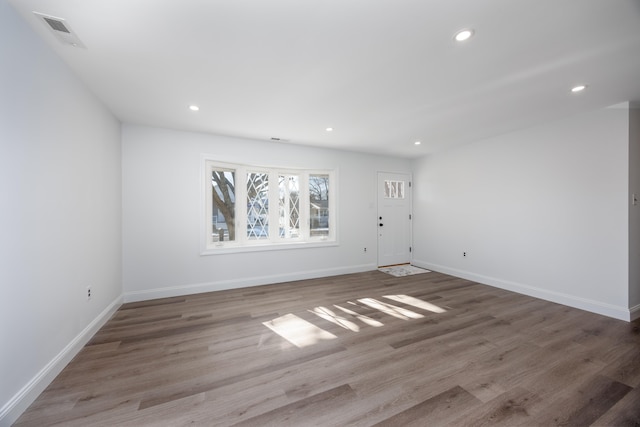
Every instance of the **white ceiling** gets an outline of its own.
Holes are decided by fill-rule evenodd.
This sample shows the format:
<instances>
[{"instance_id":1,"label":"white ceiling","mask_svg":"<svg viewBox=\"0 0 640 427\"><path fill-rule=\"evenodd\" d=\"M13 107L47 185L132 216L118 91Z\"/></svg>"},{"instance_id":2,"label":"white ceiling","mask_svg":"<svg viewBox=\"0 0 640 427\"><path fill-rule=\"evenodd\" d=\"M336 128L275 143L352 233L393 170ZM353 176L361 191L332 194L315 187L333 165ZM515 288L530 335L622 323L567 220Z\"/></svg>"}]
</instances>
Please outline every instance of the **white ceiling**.
<instances>
[{"instance_id":1,"label":"white ceiling","mask_svg":"<svg viewBox=\"0 0 640 427\"><path fill-rule=\"evenodd\" d=\"M293 143L411 157L622 102L640 100L640 0L8 0L122 122L269 140L275 136ZM33 11L64 18L87 48L79 48L59 42ZM475 29L475 36L463 44L453 41L455 31L467 27ZM570 88L582 82L589 88L580 94L570 94ZM187 107L197 103L201 111L193 113Z\"/></svg>"}]
</instances>

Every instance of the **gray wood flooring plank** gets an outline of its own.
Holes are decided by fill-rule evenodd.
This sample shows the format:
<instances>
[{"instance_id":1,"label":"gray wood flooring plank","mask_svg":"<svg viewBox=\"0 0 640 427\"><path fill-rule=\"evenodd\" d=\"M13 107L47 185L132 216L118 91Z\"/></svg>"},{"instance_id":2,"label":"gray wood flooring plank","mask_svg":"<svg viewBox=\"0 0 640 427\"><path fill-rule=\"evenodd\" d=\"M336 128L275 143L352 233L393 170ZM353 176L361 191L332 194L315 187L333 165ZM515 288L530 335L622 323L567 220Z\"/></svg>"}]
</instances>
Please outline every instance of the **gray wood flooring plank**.
<instances>
[{"instance_id":1,"label":"gray wood flooring plank","mask_svg":"<svg viewBox=\"0 0 640 427\"><path fill-rule=\"evenodd\" d=\"M640 425L640 321L628 323L434 272L398 278L376 271L347 275L124 304L18 420L16 426L63 426L110 425L135 426L178 425L286 425L290 426L329 425L509 425Z\"/></svg>"}]
</instances>

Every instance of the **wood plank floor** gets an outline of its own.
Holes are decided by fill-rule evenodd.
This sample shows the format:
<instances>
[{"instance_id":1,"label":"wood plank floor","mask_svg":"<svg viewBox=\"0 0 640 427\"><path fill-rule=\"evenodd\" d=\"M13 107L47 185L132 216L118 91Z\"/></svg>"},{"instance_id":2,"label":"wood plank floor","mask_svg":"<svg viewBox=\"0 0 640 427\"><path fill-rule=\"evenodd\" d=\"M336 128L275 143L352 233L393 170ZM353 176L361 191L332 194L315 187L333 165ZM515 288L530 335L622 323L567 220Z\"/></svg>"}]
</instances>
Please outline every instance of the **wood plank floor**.
<instances>
[{"instance_id":1,"label":"wood plank floor","mask_svg":"<svg viewBox=\"0 0 640 427\"><path fill-rule=\"evenodd\" d=\"M19 419L15 426L161 425L252 426L364 426L571 425L640 426L640 322L627 323L433 272L398 278L377 271L365 273L126 304L112 318Z\"/></svg>"}]
</instances>

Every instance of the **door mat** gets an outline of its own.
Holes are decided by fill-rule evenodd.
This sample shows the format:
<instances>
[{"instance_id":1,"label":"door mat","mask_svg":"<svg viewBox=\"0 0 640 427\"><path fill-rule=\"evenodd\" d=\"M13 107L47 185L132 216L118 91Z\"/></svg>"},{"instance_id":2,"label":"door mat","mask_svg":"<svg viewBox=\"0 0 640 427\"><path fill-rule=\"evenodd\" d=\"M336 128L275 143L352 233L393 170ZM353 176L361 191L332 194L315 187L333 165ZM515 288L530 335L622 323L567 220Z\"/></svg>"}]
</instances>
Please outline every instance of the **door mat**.
<instances>
[{"instance_id":1,"label":"door mat","mask_svg":"<svg viewBox=\"0 0 640 427\"><path fill-rule=\"evenodd\" d=\"M396 266L386 267L379 268L379 271L392 275L396 277L400 277L418 274L427 273L431 271L424 269L407 264L405 265L400 265Z\"/></svg>"}]
</instances>

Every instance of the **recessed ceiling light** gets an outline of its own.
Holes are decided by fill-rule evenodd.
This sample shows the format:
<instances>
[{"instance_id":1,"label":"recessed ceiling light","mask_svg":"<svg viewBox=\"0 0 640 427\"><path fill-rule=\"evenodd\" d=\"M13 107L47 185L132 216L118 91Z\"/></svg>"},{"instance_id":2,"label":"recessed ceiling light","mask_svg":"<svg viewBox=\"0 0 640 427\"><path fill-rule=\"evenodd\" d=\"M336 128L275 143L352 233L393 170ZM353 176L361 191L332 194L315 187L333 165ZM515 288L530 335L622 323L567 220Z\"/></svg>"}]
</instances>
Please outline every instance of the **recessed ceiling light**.
<instances>
[{"instance_id":1,"label":"recessed ceiling light","mask_svg":"<svg viewBox=\"0 0 640 427\"><path fill-rule=\"evenodd\" d=\"M459 31L455 34L454 39L459 42L465 41L472 37L474 34L474 30L472 29L464 29Z\"/></svg>"},{"instance_id":2,"label":"recessed ceiling light","mask_svg":"<svg viewBox=\"0 0 640 427\"><path fill-rule=\"evenodd\" d=\"M327 127L326 130L328 132L332 132L333 130L333 128L331 127Z\"/></svg>"},{"instance_id":3,"label":"recessed ceiling light","mask_svg":"<svg viewBox=\"0 0 640 427\"><path fill-rule=\"evenodd\" d=\"M414 145L421 145L421 141L416 141L415 140Z\"/></svg>"},{"instance_id":4,"label":"recessed ceiling light","mask_svg":"<svg viewBox=\"0 0 640 427\"><path fill-rule=\"evenodd\" d=\"M190 110L196 112L194 111L199 111L199 107L196 105L190 105L189 108Z\"/></svg>"},{"instance_id":5,"label":"recessed ceiling light","mask_svg":"<svg viewBox=\"0 0 640 427\"><path fill-rule=\"evenodd\" d=\"M583 91L588 87L585 85L577 85L571 89L571 92L576 93Z\"/></svg>"}]
</instances>

